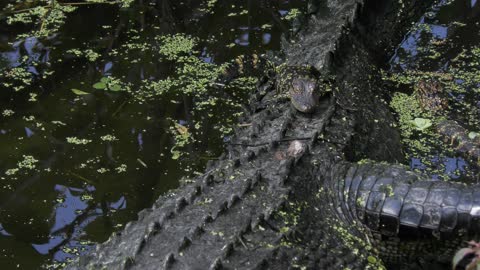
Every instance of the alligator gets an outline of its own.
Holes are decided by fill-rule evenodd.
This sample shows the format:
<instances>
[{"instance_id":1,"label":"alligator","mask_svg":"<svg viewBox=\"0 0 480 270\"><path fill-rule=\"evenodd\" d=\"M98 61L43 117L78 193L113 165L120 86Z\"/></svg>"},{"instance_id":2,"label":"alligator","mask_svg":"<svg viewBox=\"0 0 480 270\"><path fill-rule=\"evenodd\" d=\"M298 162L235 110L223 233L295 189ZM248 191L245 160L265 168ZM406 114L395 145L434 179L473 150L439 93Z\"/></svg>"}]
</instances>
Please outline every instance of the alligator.
<instances>
[{"instance_id":1,"label":"alligator","mask_svg":"<svg viewBox=\"0 0 480 270\"><path fill-rule=\"evenodd\" d=\"M473 138L469 138L469 132L464 128L455 120L441 120L437 125L437 129L439 134L446 138L451 144L456 151L462 154L476 164L480 164L480 138L477 136Z\"/></svg>"},{"instance_id":2,"label":"alligator","mask_svg":"<svg viewBox=\"0 0 480 270\"><path fill-rule=\"evenodd\" d=\"M421 80L416 83L414 88L414 92L423 110L427 110L434 113L438 113L443 111L448 108L449 104L448 103L448 98L444 92L442 86L440 82L434 79L428 80Z\"/></svg>"},{"instance_id":3,"label":"alligator","mask_svg":"<svg viewBox=\"0 0 480 270\"><path fill-rule=\"evenodd\" d=\"M476 135L471 139L468 134L471 133L455 120L449 119L440 119L436 125L436 130L440 136L446 139L454 149L475 164L480 164L480 138ZM446 112L449 107L449 98L441 83L437 80L432 79L428 80L421 80L417 82L414 88L414 93L422 109L430 112L436 116L440 117Z\"/></svg>"},{"instance_id":4,"label":"alligator","mask_svg":"<svg viewBox=\"0 0 480 270\"><path fill-rule=\"evenodd\" d=\"M229 83L238 77L249 76L260 76L262 81L269 80L273 84L278 94L290 100L293 107L297 110L304 113L311 113L316 109L319 99L327 95L330 91L327 78L323 78L320 74L314 67L306 65L298 65L292 66L284 64L276 66L274 62L269 60L263 55L252 54L254 55L242 55L238 57L233 61L225 66L223 71L220 76L218 85L223 86Z\"/></svg>"},{"instance_id":5,"label":"alligator","mask_svg":"<svg viewBox=\"0 0 480 270\"><path fill-rule=\"evenodd\" d=\"M454 252L464 241L477 238L480 227L480 186L430 180L428 176L410 171L401 164L403 156L399 133L394 126L394 118L387 104L379 70L410 24L420 16L431 2L410 0L398 1L391 0L335 1L312 1L309 19L296 42L285 48L288 66L307 65L333 77L332 93L319 100L314 111L308 114L300 113L285 99L278 96L271 81L260 83L249 113L243 118L225 152L218 161L209 163L205 173L177 189L159 198L152 207L139 212L138 220L128 223L125 228L70 265L66 269L386 269L440 269L447 266Z\"/></svg>"}]
</instances>

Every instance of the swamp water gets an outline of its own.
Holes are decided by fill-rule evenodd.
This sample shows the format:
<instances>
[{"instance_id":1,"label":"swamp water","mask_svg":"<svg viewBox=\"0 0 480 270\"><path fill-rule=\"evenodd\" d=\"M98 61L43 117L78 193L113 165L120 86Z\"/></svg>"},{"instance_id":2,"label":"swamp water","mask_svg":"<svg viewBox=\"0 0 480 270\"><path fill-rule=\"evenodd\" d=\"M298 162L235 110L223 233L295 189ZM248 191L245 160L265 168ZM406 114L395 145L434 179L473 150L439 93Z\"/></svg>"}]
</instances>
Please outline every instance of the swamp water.
<instances>
[{"instance_id":1,"label":"swamp water","mask_svg":"<svg viewBox=\"0 0 480 270\"><path fill-rule=\"evenodd\" d=\"M31 3L11 0L1 4L0 21L0 265L2 269L17 269L59 268L67 259L88 251L95 243L105 241L113 231L119 230L141 210L151 206L158 196L179 185L181 179L185 180L203 172L206 162L220 155L255 83L255 78L239 78L226 88L216 87L214 83L222 69L220 65L242 54L263 53L280 50L281 33L290 34L291 24L306 7L303 0L252 1L121 1L117 4L69 4L65 1L37 1Z\"/></svg>"},{"instance_id":2,"label":"swamp water","mask_svg":"<svg viewBox=\"0 0 480 270\"><path fill-rule=\"evenodd\" d=\"M289 33L296 16L305 9L305 0L253 1L118 1L118 5L103 4L71 5L48 6L51 1L26 2L11 0L0 4L0 147L0 266L4 269L19 269L58 268L66 260L89 250L95 243L105 241L113 231L119 230L141 210L151 206L157 197L203 171L206 162L220 155L256 81L252 78L241 78L224 89L213 84L221 69L219 65L243 54L262 53L279 50L282 33ZM460 179L475 177L466 160L450 150L440 151L438 145L442 141L427 129L420 129L408 123L418 117L435 123L437 117L419 110L408 110L414 114L402 114L402 108L410 108L414 83L424 76L439 77L443 74L452 74L444 82L452 99L452 107L444 114L458 120L472 131L479 131L479 71L480 67L479 4L474 0L458 0L441 3L426 14L400 44L390 62L387 79L397 93L397 110L411 168L429 173L435 177ZM46 4L44 13L30 24L11 21L29 19L14 15Z\"/></svg>"},{"instance_id":3,"label":"swamp water","mask_svg":"<svg viewBox=\"0 0 480 270\"><path fill-rule=\"evenodd\" d=\"M456 181L469 182L480 182L477 161L471 161L455 152L450 142L446 141L434 131L437 122L445 118L455 120L468 129L470 138L479 136L480 128L480 4L475 0L443 0L437 2L412 28L398 47L389 64L386 81L393 84L391 105L396 112L399 120L399 125L406 151L406 156L410 163L410 168L417 171L424 172L436 179L443 180L451 179ZM419 82L438 82L441 91L448 101L448 107L435 113L422 108L421 102L415 94L415 89Z\"/></svg>"}]
</instances>

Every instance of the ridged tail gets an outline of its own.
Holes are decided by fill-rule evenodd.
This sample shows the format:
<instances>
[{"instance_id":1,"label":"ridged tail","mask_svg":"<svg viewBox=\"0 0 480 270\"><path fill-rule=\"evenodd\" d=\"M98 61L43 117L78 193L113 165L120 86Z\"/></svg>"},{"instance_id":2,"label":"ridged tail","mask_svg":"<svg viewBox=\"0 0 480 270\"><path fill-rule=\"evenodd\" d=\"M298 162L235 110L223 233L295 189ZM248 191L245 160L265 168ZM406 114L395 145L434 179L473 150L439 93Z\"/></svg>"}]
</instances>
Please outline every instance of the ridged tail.
<instances>
[{"instance_id":1,"label":"ridged tail","mask_svg":"<svg viewBox=\"0 0 480 270\"><path fill-rule=\"evenodd\" d=\"M332 184L338 198L338 209L343 216L351 222L359 221L365 225L371 230L380 233L384 236L415 237L422 235L427 237L432 236L437 239L454 235L476 235L480 230L480 185L465 185L458 183L430 180L426 177L407 170L401 166L368 163L351 165L343 164L337 169Z\"/></svg>"}]
</instances>

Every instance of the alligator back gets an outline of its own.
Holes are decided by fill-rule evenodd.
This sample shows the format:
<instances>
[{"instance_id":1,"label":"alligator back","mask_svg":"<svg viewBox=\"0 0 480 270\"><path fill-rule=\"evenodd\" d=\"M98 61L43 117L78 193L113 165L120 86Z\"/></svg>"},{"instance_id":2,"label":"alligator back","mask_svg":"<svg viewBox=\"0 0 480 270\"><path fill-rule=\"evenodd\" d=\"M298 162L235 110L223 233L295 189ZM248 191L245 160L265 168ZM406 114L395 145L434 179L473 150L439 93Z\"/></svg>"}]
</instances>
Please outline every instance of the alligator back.
<instances>
[{"instance_id":1,"label":"alligator back","mask_svg":"<svg viewBox=\"0 0 480 270\"><path fill-rule=\"evenodd\" d=\"M242 77L259 77L265 76L272 79L275 75L275 65L264 57L254 54L250 55L242 55L238 56L232 61L224 64L223 70L219 78L219 82L223 84L227 84L237 78Z\"/></svg>"},{"instance_id":2,"label":"alligator back","mask_svg":"<svg viewBox=\"0 0 480 270\"><path fill-rule=\"evenodd\" d=\"M321 190L318 182L305 179L314 179L316 155L310 155L310 148L322 153L328 153L325 145L315 145L316 137L323 131L334 111L336 105L330 100L323 103L323 108L309 118L298 116L286 101L278 101L272 106L255 114L249 119L251 124L237 130L236 137L229 148L228 155L207 170L206 174L194 179L194 183L160 198L151 209L144 210L139 215L139 220L128 224L124 230L110 239L69 269L267 269L287 269L291 267L303 266L315 269L336 268L364 269L368 263L367 256L359 257L351 254L350 248L342 244L342 239L329 224L344 224L334 217L330 208L320 209L314 206L323 204L326 197L316 196ZM271 90L264 99L267 103L276 98ZM292 151L292 142L305 146L299 151ZM354 245L365 255L374 251L364 250L362 245ZM318 248L320 243L333 253ZM312 240L303 245L304 239ZM324 228L321 232L313 228ZM249 139L255 137L255 144ZM332 217L325 220L319 217ZM352 227L344 232L353 231Z\"/></svg>"}]
</instances>

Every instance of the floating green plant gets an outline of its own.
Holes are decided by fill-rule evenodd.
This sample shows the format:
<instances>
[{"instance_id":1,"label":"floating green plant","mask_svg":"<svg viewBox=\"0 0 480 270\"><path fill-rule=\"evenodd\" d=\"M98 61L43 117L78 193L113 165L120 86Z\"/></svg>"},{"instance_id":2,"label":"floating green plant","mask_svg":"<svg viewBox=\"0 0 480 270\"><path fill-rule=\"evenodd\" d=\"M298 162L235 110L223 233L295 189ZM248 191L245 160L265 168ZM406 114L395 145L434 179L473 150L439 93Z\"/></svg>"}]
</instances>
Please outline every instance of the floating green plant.
<instances>
[{"instance_id":1,"label":"floating green plant","mask_svg":"<svg viewBox=\"0 0 480 270\"><path fill-rule=\"evenodd\" d=\"M92 85L92 87L98 90L106 90L115 92L122 91L129 91L128 87L125 87L120 80L112 77L102 77L99 82L96 83Z\"/></svg>"},{"instance_id":2,"label":"floating green plant","mask_svg":"<svg viewBox=\"0 0 480 270\"><path fill-rule=\"evenodd\" d=\"M77 89L71 89L71 90L74 94L82 96L80 95L86 95L90 94L90 93Z\"/></svg>"},{"instance_id":3,"label":"floating green plant","mask_svg":"<svg viewBox=\"0 0 480 270\"><path fill-rule=\"evenodd\" d=\"M416 129L421 131L425 130L430 127L432 126L432 122L430 119L420 118L419 119L418 117L411 121L411 122L415 127Z\"/></svg>"}]
</instances>

